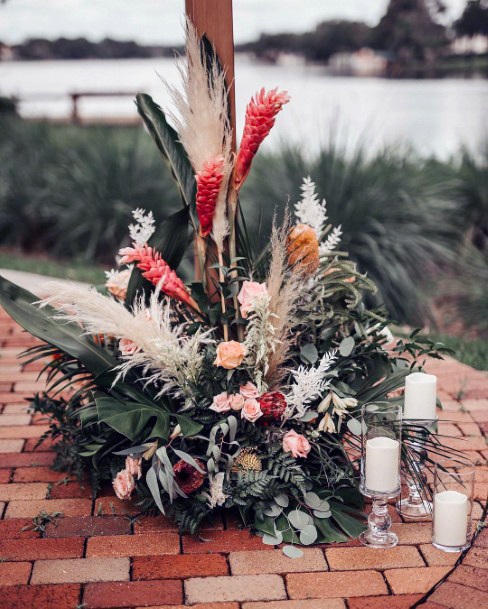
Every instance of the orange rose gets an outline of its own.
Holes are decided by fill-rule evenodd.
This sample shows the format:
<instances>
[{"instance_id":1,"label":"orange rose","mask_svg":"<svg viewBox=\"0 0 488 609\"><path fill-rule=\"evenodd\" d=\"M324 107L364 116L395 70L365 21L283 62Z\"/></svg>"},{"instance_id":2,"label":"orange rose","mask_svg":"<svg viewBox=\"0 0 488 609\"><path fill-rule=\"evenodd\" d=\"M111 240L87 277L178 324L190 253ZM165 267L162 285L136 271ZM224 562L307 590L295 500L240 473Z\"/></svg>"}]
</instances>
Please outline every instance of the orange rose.
<instances>
[{"instance_id":1,"label":"orange rose","mask_svg":"<svg viewBox=\"0 0 488 609\"><path fill-rule=\"evenodd\" d=\"M214 365L222 367L226 369L235 369L241 364L245 354L245 348L243 344L236 341L221 342L217 348L217 356Z\"/></svg>"}]
</instances>

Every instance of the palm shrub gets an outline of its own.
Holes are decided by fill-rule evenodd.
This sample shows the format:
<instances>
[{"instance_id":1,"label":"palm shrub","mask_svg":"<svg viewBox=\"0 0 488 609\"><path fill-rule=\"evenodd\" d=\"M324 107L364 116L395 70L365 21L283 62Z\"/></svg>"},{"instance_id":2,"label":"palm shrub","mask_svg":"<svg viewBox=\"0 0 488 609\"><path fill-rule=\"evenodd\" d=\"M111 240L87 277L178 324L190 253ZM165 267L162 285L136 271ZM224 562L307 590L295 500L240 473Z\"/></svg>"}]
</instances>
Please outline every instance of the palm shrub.
<instances>
[{"instance_id":1,"label":"palm shrub","mask_svg":"<svg viewBox=\"0 0 488 609\"><path fill-rule=\"evenodd\" d=\"M288 147L278 154L271 154L257 159L254 171L242 196L242 205L248 217L248 233L266 235L274 212L281 214L285 206L298 200L300 177L309 174L317 184L319 192L326 198L329 218L333 225L342 225L344 236L340 246L378 286L378 293L372 297L375 305L383 303L396 321L412 323L423 323L429 316L427 292L431 279L443 267L451 264L455 259L454 250L461 237L458 208L452 197L452 185L449 181L438 179L438 174L410 152L397 149L387 149L374 156L367 155L366 145L359 145L350 156L334 141L323 146L316 158L307 159L297 147ZM251 200L263 202L263 212L259 215L251 211Z\"/></svg>"}]
</instances>

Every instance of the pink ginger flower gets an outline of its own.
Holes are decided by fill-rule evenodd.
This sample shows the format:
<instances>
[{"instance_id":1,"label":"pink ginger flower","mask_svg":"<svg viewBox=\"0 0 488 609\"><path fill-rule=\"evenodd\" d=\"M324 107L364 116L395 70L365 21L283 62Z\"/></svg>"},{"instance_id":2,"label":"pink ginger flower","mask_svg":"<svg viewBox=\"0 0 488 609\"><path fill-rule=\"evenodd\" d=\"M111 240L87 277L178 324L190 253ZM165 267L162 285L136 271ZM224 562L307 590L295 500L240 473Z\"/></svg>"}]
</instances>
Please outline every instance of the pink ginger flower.
<instances>
[{"instance_id":1,"label":"pink ginger flower","mask_svg":"<svg viewBox=\"0 0 488 609\"><path fill-rule=\"evenodd\" d=\"M183 282L162 258L160 254L151 247L146 244L140 245L134 244L134 246L121 249L118 254L122 257L120 263L125 264L135 263L138 269L142 271L142 275L152 283L160 288L162 292L173 298L189 305L198 310L198 306L192 298Z\"/></svg>"},{"instance_id":2,"label":"pink ginger flower","mask_svg":"<svg viewBox=\"0 0 488 609\"><path fill-rule=\"evenodd\" d=\"M290 98L286 91L278 92L277 87L267 93L264 88L251 99L246 109L245 125L238 155L236 160L234 181L236 190L239 190L247 177L251 166L252 161L260 145L269 133L274 125L278 112L282 109L283 105L289 102Z\"/></svg>"},{"instance_id":3,"label":"pink ginger flower","mask_svg":"<svg viewBox=\"0 0 488 609\"><path fill-rule=\"evenodd\" d=\"M200 224L200 230L203 237L208 236L212 230L213 224L213 218L217 202L218 195L221 188L224 177L224 171L225 161L224 157L220 155L211 160L204 163L202 169L196 175L197 188L196 201L196 209Z\"/></svg>"}]
</instances>

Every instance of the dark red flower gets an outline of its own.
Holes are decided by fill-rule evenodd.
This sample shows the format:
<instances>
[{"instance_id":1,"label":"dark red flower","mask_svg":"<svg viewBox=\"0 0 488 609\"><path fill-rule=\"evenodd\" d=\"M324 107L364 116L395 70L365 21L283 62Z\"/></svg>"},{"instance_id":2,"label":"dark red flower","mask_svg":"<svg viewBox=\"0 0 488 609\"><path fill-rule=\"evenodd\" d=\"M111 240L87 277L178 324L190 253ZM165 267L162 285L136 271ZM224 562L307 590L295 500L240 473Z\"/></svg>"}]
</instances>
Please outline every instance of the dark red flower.
<instances>
[{"instance_id":1,"label":"dark red flower","mask_svg":"<svg viewBox=\"0 0 488 609\"><path fill-rule=\"evenodd\" d=\"M262 420L268 421L280 419L285 411L287 405L285 397L281 392L275 391L273 392L268 392L257 398L263 413Z\"/></svg>"},{"instance_id":2,"label":"dark red flower","mask_svg":"<svg viewBox=\"0 0 488 609\"><path fill-rule=\"evenodd\" d=\"M182 491L187 495L192 493L201 487L205 478L205 474L200 472L191 465L180 459L173 467L176 482ZM200 460L196 459L197 464L202 470L206 468Z\"/></svg>"}]
</instances>

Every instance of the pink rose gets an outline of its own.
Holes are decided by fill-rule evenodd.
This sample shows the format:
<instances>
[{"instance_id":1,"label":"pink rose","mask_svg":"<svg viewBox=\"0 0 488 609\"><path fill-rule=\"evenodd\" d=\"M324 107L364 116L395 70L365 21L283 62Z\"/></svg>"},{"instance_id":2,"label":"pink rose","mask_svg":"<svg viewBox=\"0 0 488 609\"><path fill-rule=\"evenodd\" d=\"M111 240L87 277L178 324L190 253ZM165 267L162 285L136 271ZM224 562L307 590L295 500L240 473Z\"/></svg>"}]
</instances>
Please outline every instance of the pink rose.
<instances>
[{"instance_id":1,"label":"pink rose","mask_svg":"<svg viewBox=\"0 0 488 609\"><path fill-rule=\"evenodd\" d=\"M142 460L140 457L136 458L135 457L127 456L125 463L125 471L131 475L135 478L140 479L142 475Z\"/></svg>"},{"instance_id":2,"label":"pink rose","mask_svg":"<svg viewBox=\"0 0 488 609\"><path fill-rule=\"evenodd\" d=\"M130 499L132 493L135 488L135 483L134 478L131 473L130 473L124 469L118 473L112 483L115 493L118 498L122 500Z\"/></svg>"},{"instance_id":3,"label":"pink rose","mask_svg":"<svg viewBox=\"0 0 488 609\"><path fill-rule=\"evenodd\" d=\"M221 342L217 348L217 356L214 365L222 367L226 369L235 369L241 364L245 354L245 348L243 344L236 341Z\"/></svg>"},{"instance_id":4,"label":"pink rose","mask_svg":"<svg viewBox=\"0 0 488 609\"><path fill-rule=\"evenodd\" d=\"M223 413L229 411L231 408L231 397L225 391L213 397L213 402L209 409L214 411L218 413Z\"/></svg>"},{"instance_id":5,"label":"pink rose","mask_svg":"<svg viewBox=\"0 0 488 609\"><path fill-rule=\"evenodd\" d=\"M244 281L238 296L238 300L241 306L240 309L243 318L247 318L247 315L254 305L256 300L263 296L267 296L267 288L265 283L261 284L257 282L249 281Z\"/></svg>"},{"instance_id":6,"label":"pink rose","mask_svg":"<svg viewBox=\"0 0 488 609\"><path fill-rule=\"evenodd\" d=\"M303 435L299 434L294 430L288 431L283 438L283 444L282 444L284 452L290 452L294 458L301 457L306 458L311 449L310 443Z\"/></svg>"},{"instance_id":7,"label":"pink rose","mask_svg":"<svg viewBox=\"0 0 488 609\"><path fill-rule=\"evenodd\" d=\"M231 402L230 404L232 410L237 411L242 410L245 401L243 396L239 394L233 394L230 398Z\"/></svg>"},{"instance_id":8,"label":"pink rose","mask_svg":"<svg viewBox=\"0 0 488 609\"><path fill-rule=\"evenodd\" d=\"M119 342L119 348L122 355L127 356L133 355L139 351L139 347L131 340L126 338L122 338Z\"/></svg>"},{"instance_id":9,"label":"pink rose","mask_svg":"<svg viewBox=\"0 0 488 609\"><path fill-rule=\"evenodd\" d=\"M260 393L255 385L251 382L247 382L246 384L241 386L240 389L240 394L245 398L255 398L259 397Z\"/></svg>"},{"instance_id":10,"label":"pink rose","mask_svg":"<svg viewBox=\"0 0 488 609\"><path fill-rule=\"evenodd\" d=\"M262 413L260 405L258 401L254 399L247 399L244 403L243 407L241 411L241 418L245 419L253 423L260 417L264 414Z\"/></svg>"}]
</instances>

